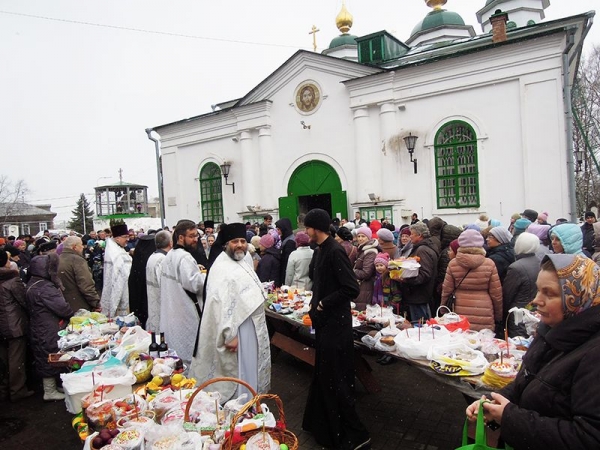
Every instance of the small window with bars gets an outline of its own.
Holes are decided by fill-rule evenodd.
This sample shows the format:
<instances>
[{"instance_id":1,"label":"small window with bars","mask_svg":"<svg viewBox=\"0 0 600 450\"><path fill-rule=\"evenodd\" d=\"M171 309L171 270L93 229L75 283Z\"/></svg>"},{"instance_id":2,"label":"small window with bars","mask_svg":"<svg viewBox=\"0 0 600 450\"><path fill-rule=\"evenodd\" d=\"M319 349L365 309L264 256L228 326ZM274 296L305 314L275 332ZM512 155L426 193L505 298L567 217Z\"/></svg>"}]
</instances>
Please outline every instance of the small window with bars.
<instances>
[{"instance_id":1,"label":"small window with bars","mask_svg":"<svg viewBox=\"0 0 600 450\"><path fill-rule=\"evenodd\" d=\"M211 220L217 223L223 223L222 181L222 177L220 169L218 165L214 163L207 163L201 170L199 179L200 187L202 214L202 220Z\"/></svg>"},{"instance_id":2,"label":"small window with bars","mask_svg":"<svg viewBox=\"0 0 600 450\"><path fill-rule=\"evenodd\" d=\"M454 121L443 126L437 133L434 146L436 174L436 191L438 208L467 208L480 206L479 189L478 183L479 179L477 155L477 140L475 132L466 122Z\"/></svg>"}]
</instances>

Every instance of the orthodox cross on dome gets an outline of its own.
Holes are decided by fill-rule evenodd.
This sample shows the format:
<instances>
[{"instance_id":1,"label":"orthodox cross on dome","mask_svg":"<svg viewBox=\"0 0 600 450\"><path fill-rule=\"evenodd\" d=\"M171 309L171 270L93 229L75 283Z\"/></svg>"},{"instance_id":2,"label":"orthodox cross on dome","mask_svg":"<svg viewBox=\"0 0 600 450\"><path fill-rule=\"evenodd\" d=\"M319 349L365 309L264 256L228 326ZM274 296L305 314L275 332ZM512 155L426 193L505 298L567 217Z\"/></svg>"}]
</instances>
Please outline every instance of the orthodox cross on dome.
<instances>
[{"instance_id":1,"label":"orthodox cross on dome","mask_svg":"<svg viewBox=\"0 0 600 450\"><path fill-rule=\"evenodd\" d=\"M307 34L312 34L313 36L313 51L315 51L316 53L317 48L316 37L316 33L320 31L315 25L313 25L311 30L313 30Z\"/></svg>"},{"instance_id":2,"label":"orthodox cross on dome","mask_svg":"<svg viewBox=\"0 0 600 450\"><path fill-rule=\"evenodd\" d=\"M119 177L121 183L122 181L122 175L123 171L121 167L118 172L119 172Z\"/></svg>"},{"instance_id":3,"label":"orthodox cross on dome","mask_svg":"<svg viewBox=\"0 0 600 450\"><path fill-rule=\"evenodd\" d=\"M442 6L444 6L447 2L447 0L425 0L425 2L427 5L427 6L432 8L435 10L441 10Z\"/></svg>"}]
</instances>

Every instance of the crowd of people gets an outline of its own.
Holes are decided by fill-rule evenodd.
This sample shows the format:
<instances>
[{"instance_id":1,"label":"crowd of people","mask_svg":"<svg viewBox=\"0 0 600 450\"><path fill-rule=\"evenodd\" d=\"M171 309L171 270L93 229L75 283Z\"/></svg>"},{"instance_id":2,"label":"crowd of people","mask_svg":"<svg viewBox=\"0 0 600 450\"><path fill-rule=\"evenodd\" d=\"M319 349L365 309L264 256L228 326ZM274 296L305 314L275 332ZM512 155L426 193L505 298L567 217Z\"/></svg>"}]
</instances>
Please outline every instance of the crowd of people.
<instances>
[{"instance_id":1,"label":"crowd of people","mask_svg":"<svg viewBox=\"0 0 600 450\"><path fill-rule=\"evenodd\" d=\"M530 448L530 437L515 439L528 422L532 435L540 434L535 421L541 421L549 448L553 438L544 419L548 417L570 420L568 429L583 444L600 442L599 417L591 408L585 387L598 370L589 368L600 347L587 342L599 342L600 316L593 307L600 303L600 227L593 212L586 212L582 226L559 219L551 226L547 214L528 209L514 215L506 226L484 214L470 224L449 224L439 217L420 220L414 213L410 223L397 227L386 218L367 220L357 211L353 220L331 218L325 210L315 209L294 219L265 217L262 223L221 223L181 220L170 230L132 230L125 223L84 235L43 236L35 241L31 236L0 238L0 361L1 366L0 400L17 401L33 394L21 373L29 364L43 381L44 400L64 399L57 381L58 370L48 363L48 354L57 352L57 333L78 310L100 311L110 318L133 312L147 331L161 332L199 383L218 376L243 379L259 392L267 392L270 385L270 347L264 308L266 297L264 283L313 292L309 313L315 330L316 364L302 426L323 446L346 449L370 449L370 439L354 408L354 380L351 304L360 311L369 305L389 306L416 326L448 307L467 318L473 330L490 329L502 335L506 326L509 336L524 335L524 330L507 319L510 308L536 306L544 324L524 362L525 374L485 405L487 419L508 424L502 438L516 448ZM531 397L545 392L555 376L555 359L569 371L569 381L557 380L555 389L565 396L558 411L550 403ZM390 260L411 257L418 259L420 266L416 277L392 279L388 267ZM243 392L245 388L218 383L213 386L226 400ZM467 408L469 418L476 416L478 405ZM577 386L578 403L574 404L571 391ZM575 366L585 358L585 371ZM390 358L379 358L381 364L390 364ZM575 419L580 412L587 419Z\"/></svg>"}]
</instances>

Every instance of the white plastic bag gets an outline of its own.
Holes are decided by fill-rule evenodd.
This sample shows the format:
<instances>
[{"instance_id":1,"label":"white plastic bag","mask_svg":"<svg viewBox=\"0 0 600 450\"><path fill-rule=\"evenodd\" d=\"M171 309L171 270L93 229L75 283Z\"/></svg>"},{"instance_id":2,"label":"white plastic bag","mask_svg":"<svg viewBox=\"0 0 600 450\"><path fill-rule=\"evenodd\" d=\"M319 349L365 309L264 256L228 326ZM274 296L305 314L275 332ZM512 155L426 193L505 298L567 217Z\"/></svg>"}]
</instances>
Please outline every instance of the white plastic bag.
<instances>
[{"instance_id":1,"label":"white plastic bag","mask_svg":"<svg viewBox=\"0 0 600 450\"><path fill-rule=\"evenodd\" d=\"M446 344L450 342L451 338L451 333L445 327L435 326L424 326L419 328L409 328L402 331L395 336L396 346L396 351L400 356L411 359L426 359L430 346L435 345Z\"/></svg>"},{"instance_id":2,"label":"white plastic bag","mask_svg":"<svg viewBox=\"0 0 600 450\"><path fill-rule=\"evenodd\" d=\"M253 436L247 441L246 446L246 450L279 450L279 446L268 433L259 432Z\"/></svg>"},{"instance_id":3,"label":"white plastic bag","mask_svg":"<svg viewBox=\"0 0 600 450\"><path fill-rule=\"evenodd\" d=\"M471 348L466 344L458 342L446 345L434 345L429 349L427 357L432 363L432 368L437 372L448 375L455 376L459 376L478 375L483 373L488 364L487 360L482 352Z\"/></svg>"},{"instance_id":4,"label":"white plastic bag","mask_svg":"<svg viewBox=\"0 0 600 450\"><path fill-rule=\"evenodd\" d=\"M121 344L113 350L116 354L116 358L123 361L127 359L128 355L134 352L147 353L151 342L151 334L146 331L140 326L135 326L128 329L121 340Z\"/></svg>"}]
</instances>

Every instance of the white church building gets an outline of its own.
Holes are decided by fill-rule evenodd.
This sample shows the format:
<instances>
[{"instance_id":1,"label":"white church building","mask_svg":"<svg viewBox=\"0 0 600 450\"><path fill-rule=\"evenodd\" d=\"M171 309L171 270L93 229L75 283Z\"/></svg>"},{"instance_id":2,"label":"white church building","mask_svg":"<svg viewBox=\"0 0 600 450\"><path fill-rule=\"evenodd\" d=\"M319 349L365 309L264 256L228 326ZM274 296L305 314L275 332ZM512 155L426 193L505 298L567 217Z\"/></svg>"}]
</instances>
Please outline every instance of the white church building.
<instances>
[{"instance_id":1,"label":"white church building","mask_svg":"<svg viewBox=\"0 0 600 450\"><path fill-rule=\"evenodd\" d=\"M288 217L294 225L297 215L316 207L327 209L333 217L352 218L357 210L366 220L387 217L396 225L409 222L413 211L422 219L438 216L455 225L472 223L482 212L508 226L511 215L529 208L549 212L549 217L576 220L574 184L575 161L572 140L570 94L593 11L551 21L543 21L550 0L481 0L482 8L477 13L479 34L457 14L442 8L447 0L425 0L432 10L414 29L405 43L383 30L360 38L349 33L353 18L344 6L335 21L341 33L322 54L300 50L242 98L220 103L213 112L146 130L159 135L165 218L169 226L182 218L220 222L261 221L263 216Z\"/></svg>"}]
</instances>

